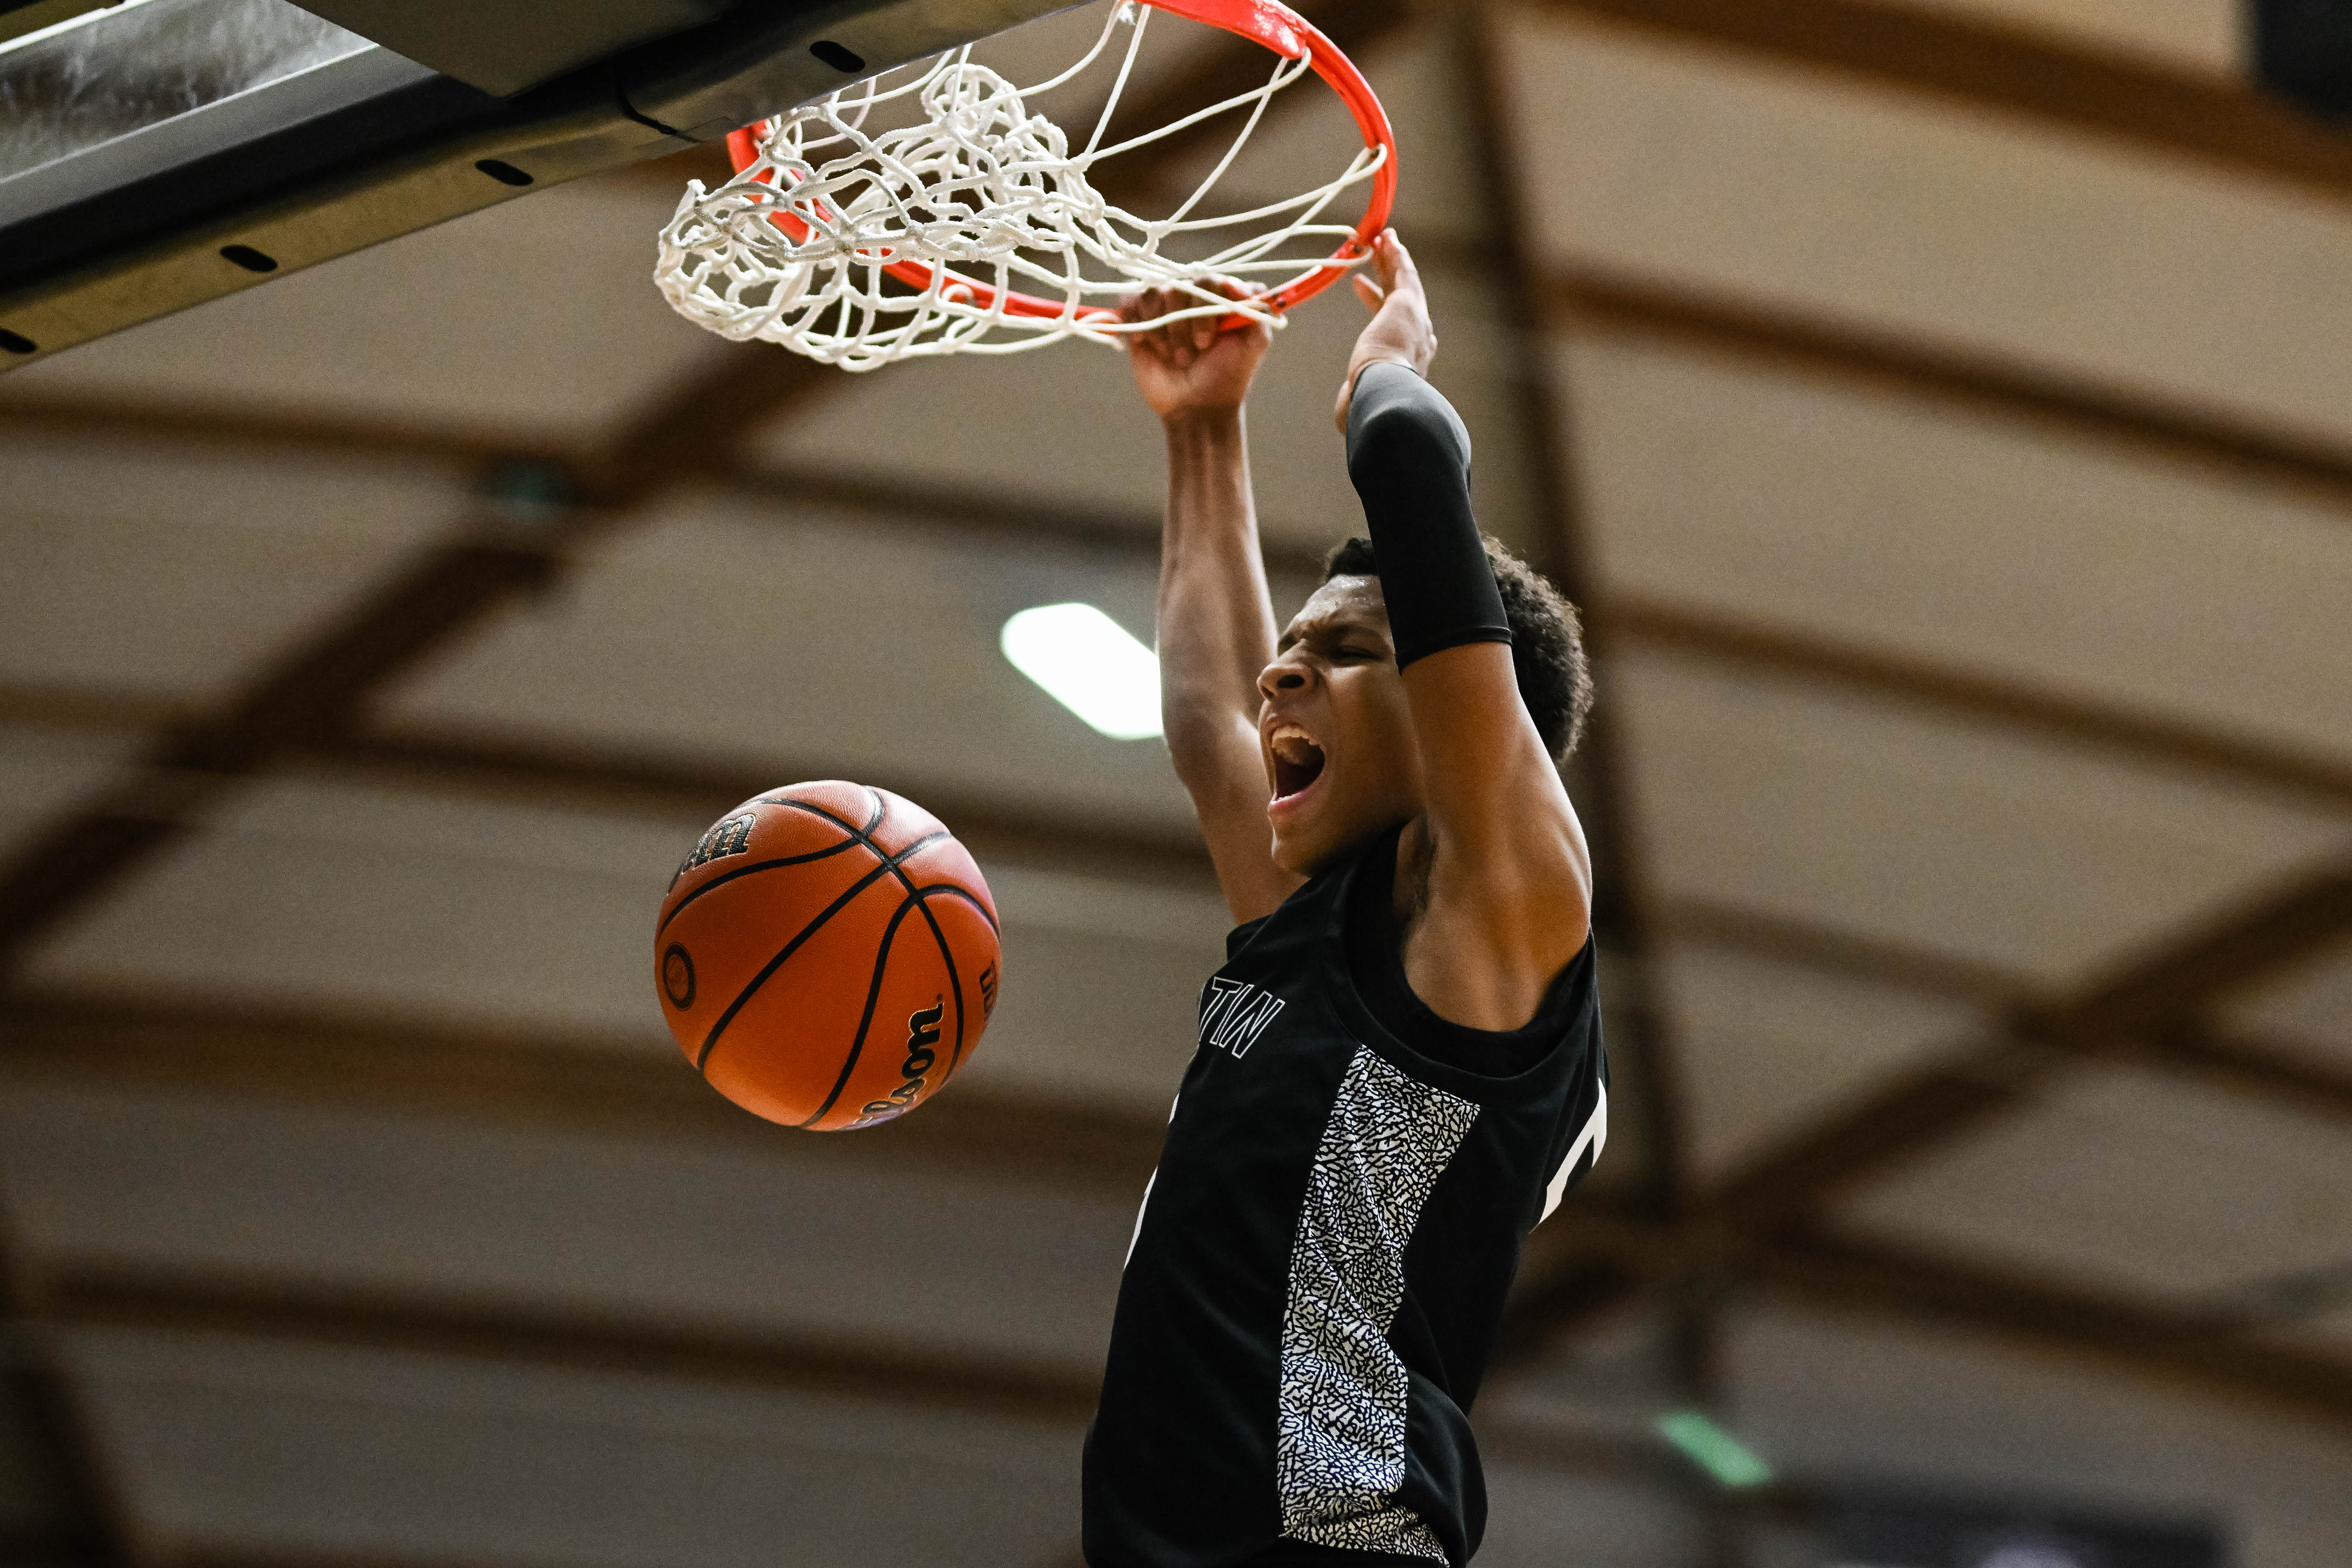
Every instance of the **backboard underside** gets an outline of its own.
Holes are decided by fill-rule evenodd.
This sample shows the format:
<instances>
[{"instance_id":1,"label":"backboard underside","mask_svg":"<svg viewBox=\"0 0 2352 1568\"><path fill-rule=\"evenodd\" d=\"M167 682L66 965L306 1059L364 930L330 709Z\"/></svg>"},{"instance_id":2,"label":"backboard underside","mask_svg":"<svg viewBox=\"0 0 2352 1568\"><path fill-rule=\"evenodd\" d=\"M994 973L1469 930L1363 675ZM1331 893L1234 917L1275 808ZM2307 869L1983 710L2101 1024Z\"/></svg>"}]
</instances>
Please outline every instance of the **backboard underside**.
<instances>
[{"instance_id":1,"label":"backboard underside","mask_svg":"<svg viewBox=\"0 0 2352 1568\"><path fill-rule=\"evenodd\" d=\"M0 139L0 373L87 341L552 184L693 145L870 74L993 34L1068 5L1068 0L837 0L832 4L757 5L717 0L542 0L487 9L460 0L328 0L304 10L278 0L132 0L0 42L0 104L18 124L51 131L90 100L84 76L122 75L112 110L57 142ZM0 37L11 16L51 9L0 3Z\"/></svg>"}]
</instances>

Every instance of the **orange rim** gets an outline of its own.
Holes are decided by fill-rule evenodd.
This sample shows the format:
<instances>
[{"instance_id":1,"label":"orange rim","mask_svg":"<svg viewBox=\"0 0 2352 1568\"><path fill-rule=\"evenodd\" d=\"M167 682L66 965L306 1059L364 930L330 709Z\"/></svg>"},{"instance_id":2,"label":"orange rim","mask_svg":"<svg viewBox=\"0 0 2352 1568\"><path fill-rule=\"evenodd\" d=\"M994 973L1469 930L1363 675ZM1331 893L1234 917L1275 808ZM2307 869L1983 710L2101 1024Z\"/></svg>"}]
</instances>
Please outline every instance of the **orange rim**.
<instances>
[{"instance_id":1,"label":"orange rim","mask_svg":"<svg viewBox=\"0 0 2352 1568\"><path fill-rule=\"evenodd\" d=\"M1396 184L1396 152L1388 119L1370 86L1339 48L1315 26L1276 0L1144 0L1153 7L1232 31L1290 60L1307 56L1311 69L1333 89L1352 115L1367 146L1386 153L1373 175L1370 202L1351 236L1320 266L1263 298L1262 303L1277 312L1286 311L1336 282L1347 265L1367 254L1390 218ZM946 287L969 290L971 303L984 310L994 305L999 289L932 263L906 258L884 263L884 269L908 285L928 290L943 276ZM1068 308L1064 302L1006 289L1002 308L1006 316L1060 318ZM730 160L739 174L758 161L758 138L772 122L763 121L730 132L726 140ZM809 226L788 213L778 212L771 219L797 241L805 239ZM1079 321L1114 319L1118 313L1106 306L1079 307L1073 314ZM1221 326L1241 325L1250 319L1237 314L1225 318Z\"/></svg>"}]
</instances>

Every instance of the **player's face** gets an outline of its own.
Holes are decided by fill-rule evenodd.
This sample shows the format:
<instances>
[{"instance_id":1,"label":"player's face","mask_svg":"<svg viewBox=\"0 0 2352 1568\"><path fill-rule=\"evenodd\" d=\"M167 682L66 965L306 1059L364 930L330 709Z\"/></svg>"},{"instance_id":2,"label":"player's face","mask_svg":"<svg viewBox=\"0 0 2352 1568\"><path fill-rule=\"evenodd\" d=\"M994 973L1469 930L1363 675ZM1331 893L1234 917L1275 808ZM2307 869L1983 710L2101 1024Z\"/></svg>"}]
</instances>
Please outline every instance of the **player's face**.
<instances>
[{"instance_id":1,"label":"player's face","mask_svg":"<svg viewBox=\"0 0 2352 1568\"><path fill-rule=\"evenodd\" d=\"M1303 876L1319 870L1381 829L1417 816L1423 807L1421 766L1380 584L1370 576L1339 576L1320 586L1284 632L1276 659L1261 673L1259 733L1269 787L1274 859L1283 868Z\"/></svg>"}]
</instances>

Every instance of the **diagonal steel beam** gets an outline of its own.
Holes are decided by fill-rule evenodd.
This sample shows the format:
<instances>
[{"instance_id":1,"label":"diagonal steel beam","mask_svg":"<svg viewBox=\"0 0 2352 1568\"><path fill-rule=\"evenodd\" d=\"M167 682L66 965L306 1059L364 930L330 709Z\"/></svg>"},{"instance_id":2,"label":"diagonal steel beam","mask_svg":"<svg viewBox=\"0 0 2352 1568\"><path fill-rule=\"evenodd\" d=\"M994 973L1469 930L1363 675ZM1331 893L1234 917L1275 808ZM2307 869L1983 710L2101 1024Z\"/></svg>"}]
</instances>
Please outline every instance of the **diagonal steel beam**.
<instances>
[{"instance_id":1,"label":"diagonal steel beam","mask_svg":"<svg viewBox=\"0 0 2352 1568\"><path fill-rule=\"evenodd\" d=\"M2028 1011L2018 1032L2029 1038L2089 1039L2143 1033L2193 1020L2209 1005L2352 939L2352 856L2300 870L2091 982L2053 1009Z\"/></svg>"},{"instance_id":2,"label":"diagonal steel beam","mask_svg":"<svg viewBox=\"0 0 2352 1568\"><path fill-rule=\"evenodd\" d=\"M2326 867L2242 902L2061 999L2019 998L1996 1039L1965 1047L1890 1080L1863 1100L1799 1132L1747 1162L1710 1195L1706 1210L1717 1221L1758 1227L1797 1223L1820 1203L1895 1164L1912 1160L2031 1099L2051 1077L2085 1060L2128 1053L2163 1056L2163 1047L2140 1044L2199 1022L2205 1010L2231 991L2308 956L2322 945L2352 939L2352 864ZM2251 1063L2242 1076L2252 1083L2279 1079ZM2209 1063L2221 1049L2209 1040L2202 1049Z\"/></svg>"}]
</instances>

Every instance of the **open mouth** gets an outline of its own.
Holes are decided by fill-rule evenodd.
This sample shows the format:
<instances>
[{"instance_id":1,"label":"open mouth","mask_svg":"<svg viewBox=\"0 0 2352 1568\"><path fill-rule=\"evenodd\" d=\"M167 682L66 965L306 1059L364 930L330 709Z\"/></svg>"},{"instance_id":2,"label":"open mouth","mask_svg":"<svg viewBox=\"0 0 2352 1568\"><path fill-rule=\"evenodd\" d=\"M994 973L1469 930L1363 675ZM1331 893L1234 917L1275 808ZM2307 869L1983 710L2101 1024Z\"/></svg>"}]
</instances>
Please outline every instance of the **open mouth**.
<instances>
[{"instance_id":1,"label":"open mouth","mask_svg":"<svg viewBox=\"0 0 2352 1568\"><path fill-rule=\"evenodd\" d=\"M1299 794L1314 783L1325 767L1325 752L1296 725L1284 724L1276 729L1270 740L1269 748L1273 763L1275 799L1280 800Z\"/></svg>"}]
</instances>

